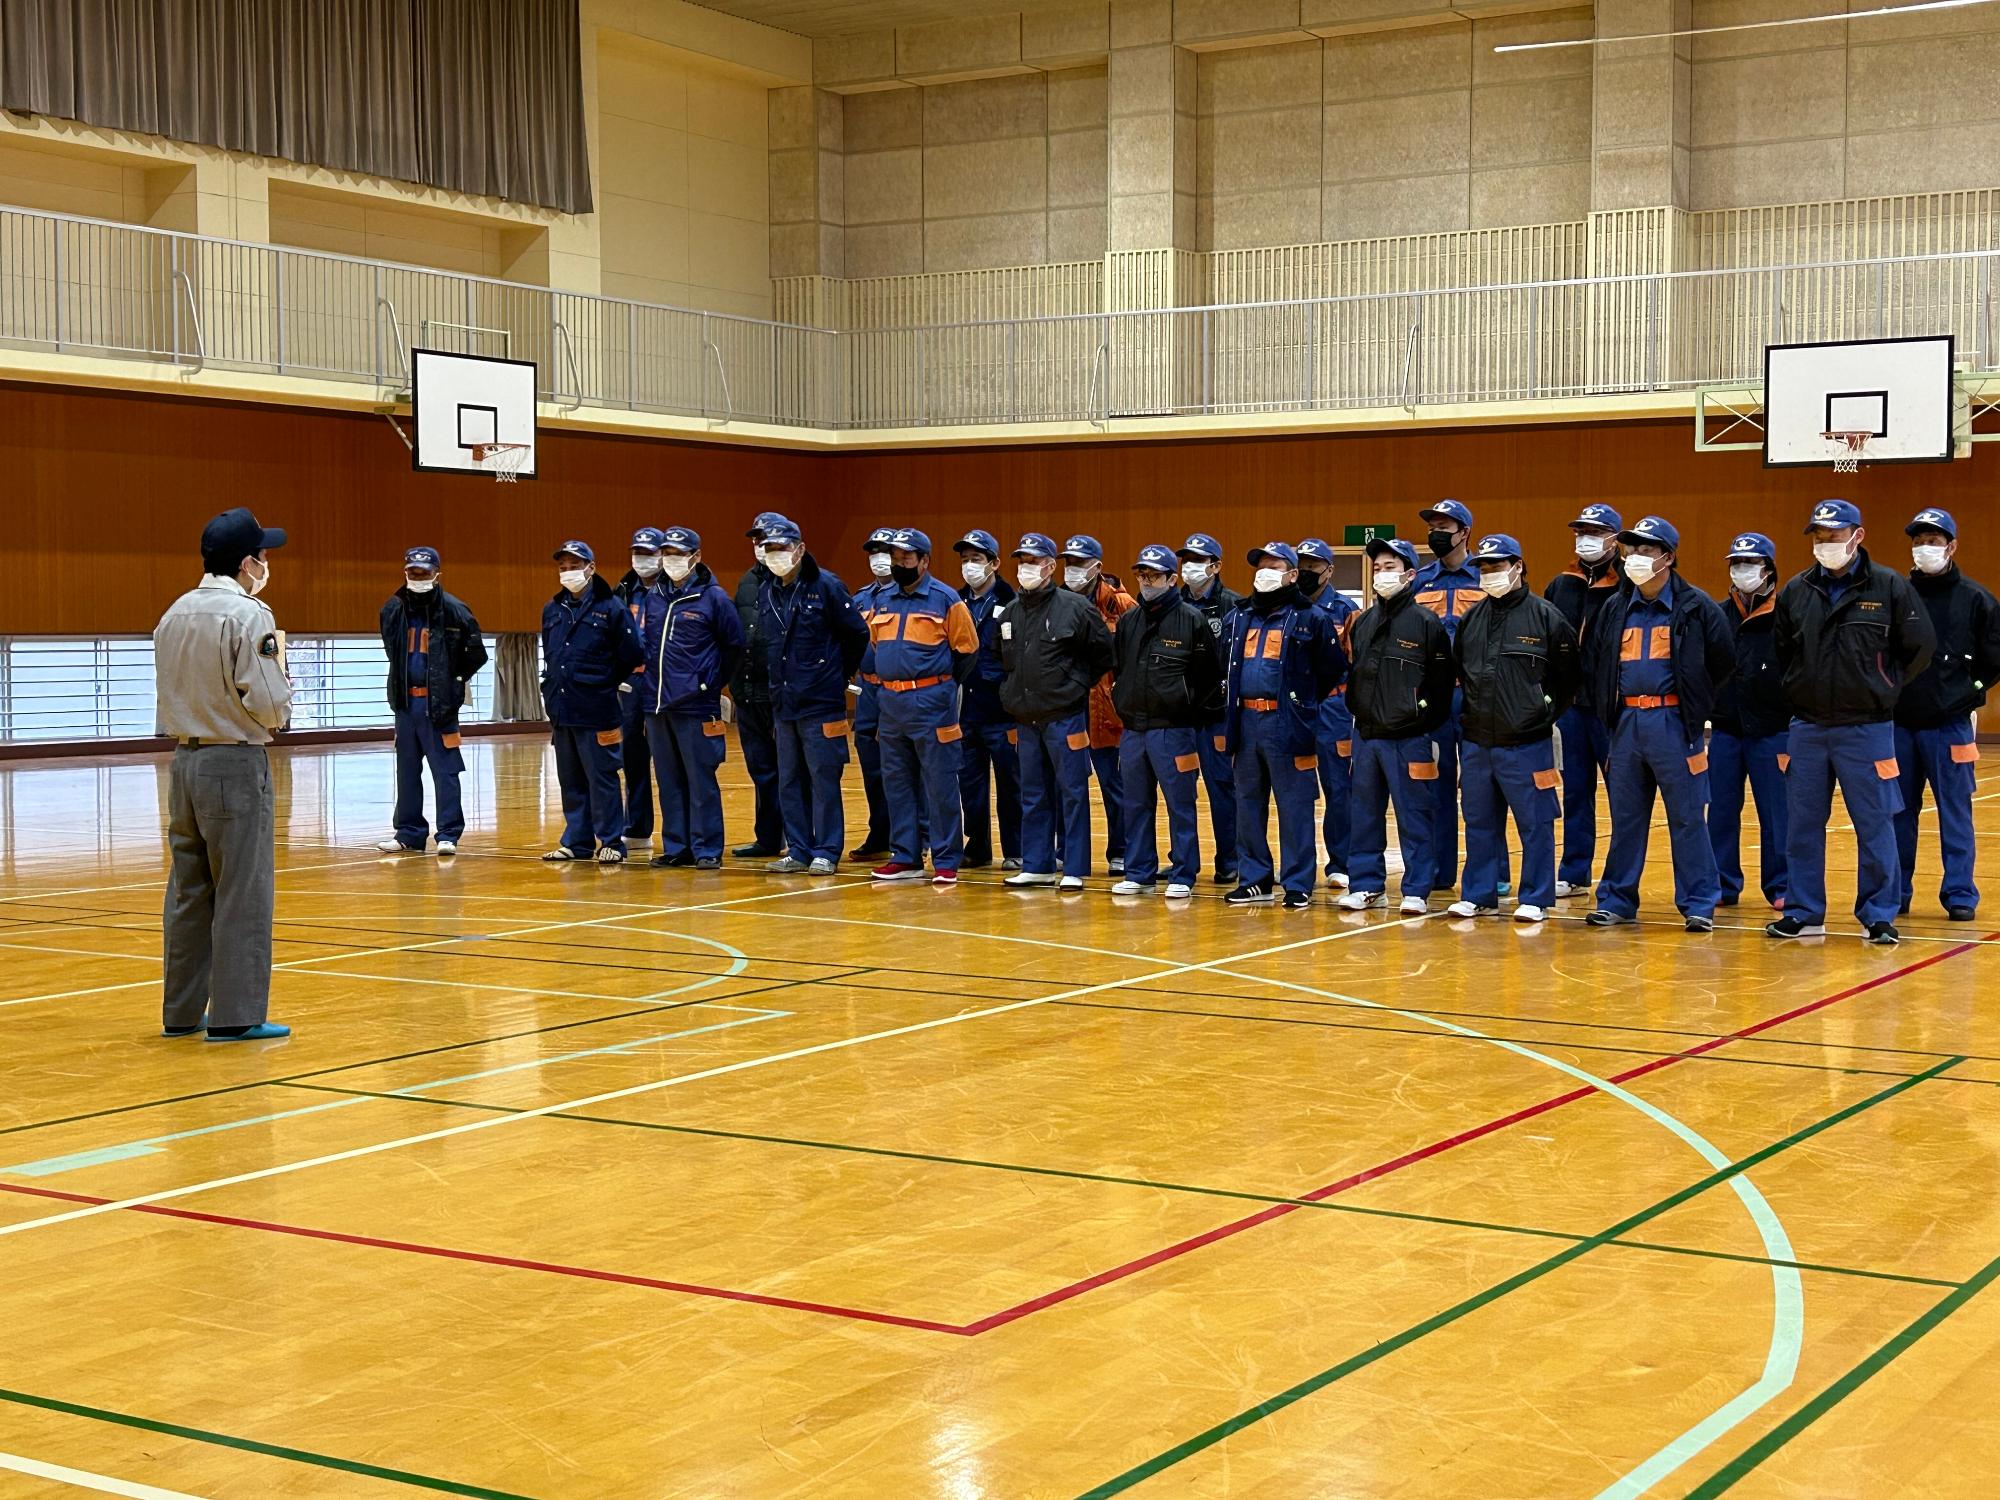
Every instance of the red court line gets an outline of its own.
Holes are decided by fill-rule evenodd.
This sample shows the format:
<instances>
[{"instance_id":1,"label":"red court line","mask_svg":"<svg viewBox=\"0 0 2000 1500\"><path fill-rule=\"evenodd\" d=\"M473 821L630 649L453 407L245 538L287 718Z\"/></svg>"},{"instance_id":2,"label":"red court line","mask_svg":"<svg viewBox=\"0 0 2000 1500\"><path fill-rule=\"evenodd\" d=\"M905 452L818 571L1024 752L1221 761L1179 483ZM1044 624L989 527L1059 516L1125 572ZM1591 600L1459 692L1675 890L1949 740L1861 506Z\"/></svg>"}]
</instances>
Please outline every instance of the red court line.
<instances>
[{"instance_id":1,"label":"red court line","mask_svg":"<svg viewBox=\"0 0 2000 1500\"><path fill-rule=\"evenodd\" d=\"M135 1205L127 1211L466 1262L681 1293L959 1336L976 1336L1178 1258L1265 1223L1600 1092L1581 1086L1416 1149L1300 1195L1301 1202L1277 1204L966 1324L960 1324L597 1269L148 1204ZM1760 1034L1956 957L2000 936L1998 932L1980 940L1965 942L1731 1033L1709 1039L1670 1056L1652 1059L1609 1078L1619 1085ZM116 1200L0 1181L0 1191L93 1206Z\"/></svg>"}]
</instances>

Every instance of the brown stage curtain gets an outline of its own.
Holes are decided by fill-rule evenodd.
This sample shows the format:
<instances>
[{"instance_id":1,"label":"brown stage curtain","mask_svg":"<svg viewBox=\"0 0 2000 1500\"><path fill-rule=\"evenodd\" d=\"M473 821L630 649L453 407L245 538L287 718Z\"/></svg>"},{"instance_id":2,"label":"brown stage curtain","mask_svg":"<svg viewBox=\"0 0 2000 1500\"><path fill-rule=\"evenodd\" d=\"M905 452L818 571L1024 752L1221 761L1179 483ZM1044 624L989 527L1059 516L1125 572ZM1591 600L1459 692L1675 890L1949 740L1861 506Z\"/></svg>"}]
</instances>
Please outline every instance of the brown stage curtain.
<instances>
[{"instance_id":1,"label":"brown stage curtain","mask_svg":"<svg viewBox=\"0 0 2000 1500\"><path fill-rule=\"evenodd\" d=\"M551 207L567 212L589 212L591 197L583 117L578 0L0 0L0 108Z\"/></svg>"}]
</instances>

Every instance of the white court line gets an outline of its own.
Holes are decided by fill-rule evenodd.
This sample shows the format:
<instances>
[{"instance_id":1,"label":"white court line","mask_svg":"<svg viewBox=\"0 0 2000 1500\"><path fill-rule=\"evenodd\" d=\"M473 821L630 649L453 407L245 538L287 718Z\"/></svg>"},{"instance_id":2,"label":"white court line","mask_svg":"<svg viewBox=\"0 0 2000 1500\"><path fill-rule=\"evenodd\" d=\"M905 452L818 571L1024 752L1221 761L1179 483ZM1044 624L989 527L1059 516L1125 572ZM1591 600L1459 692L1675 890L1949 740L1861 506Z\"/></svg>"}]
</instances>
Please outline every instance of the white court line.
<instances>
[{"instance_id":1,"label":"white court line","mask_svg":"<svg viewBox=\"0 0 2000 1500\"><path fill-rule=\"evenodd\" d=\"M0 1453L0 1470L7 1470L99 1493L126 1497L130 1500L201 1500L198 1496L49 1463L9 1453Z\"/></svg>"},{"instance_id":2,"label":"white court line","mask_svg":"<svg viewBox=\"0 0 2000 1500\"><path fill-rule=\"evenodd\" d=\"M168 885L168 876L157 879L104 886L20 893L0 898L0 904L54 899L61 896L103 893L161 887ZM280 869L273 872L277 876L314 873L321 871L377 863L378 860L358 859Z\"/></svg>"},{"instance_id":3,"label":"white court line","mask_svg":"<svg viewBox=\"0 0 2000 1500\"><path fill-rule=\"evenodd\" d=\"M60 956L89 957L107 959L125 959L158 963L164 962L159 955L138 953L121 953L102 950L64 948L0 942L0 950L27 952Z\"/></svg>"},{"instance_id":4,"label":"white court line","mask_svg":"<svg viewBox=\"0 0 2000 1500\"><path fill-rule=\"evenodd\" d=\"M866 1044L1123 988L1132 984L1214 969L1426 920L1417 916L1400 921L1353 928L1200 963L1164 966L1153 973L1074 988L1047 996L1016 1001L737 1062L506 1115L478 1119L455 1126L129 1198L91 1205L44 1217L0 1225L0 1237L289 1174L565 1112L581 1110L667 1088Z\"/></svg>"}]
</instances>

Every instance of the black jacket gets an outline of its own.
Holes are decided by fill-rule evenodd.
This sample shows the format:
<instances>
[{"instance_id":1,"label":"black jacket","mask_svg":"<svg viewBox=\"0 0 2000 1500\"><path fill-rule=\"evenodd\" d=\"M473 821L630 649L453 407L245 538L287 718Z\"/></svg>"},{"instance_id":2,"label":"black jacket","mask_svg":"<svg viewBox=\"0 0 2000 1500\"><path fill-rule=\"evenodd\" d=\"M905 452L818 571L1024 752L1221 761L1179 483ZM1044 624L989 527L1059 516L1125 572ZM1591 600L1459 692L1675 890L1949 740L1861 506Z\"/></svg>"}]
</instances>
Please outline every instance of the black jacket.
<instances>
[{"instance_id":1,"label":"black jacket","mask_svg":"<svg viewBox=\"0 0 2000 1500\"><path fill-rule=\"evenodd\" d=\"M1550 581L1544 591L1544 596L1561 611L1577 635L1580 645L1587 644L1589 627L1606 601L1612 597L1624 580L1615 559L1607 559L1594 568L1587 568L1579 559ZM1591 684L1586 678L1579 691L1577 702L1582 707L1593 707Z\"/></svg>"},{"instance_id":2,"label":"black jacket","mask_svg":"<svg viewBox=\"0 0 2000 1500\"><path fill-rule=\"evenodd\" d=\"M380 631L388 662L387 695L391 709L400 712L408 705L406 676L412 631L430 631L425 684L430 722L442 729L455 729L464 701L466 684L489 660L478 622L464 602L439 588L427 595L413 595L404 587L387 599L380 613Z\"/></svg>"},{"instance_id":3,"label":"black jacket","mask_svg":"<svg viewBox=\"0 0 2000 1500\"><path fill-rule=\"evenodd\" d=\"M1930 664L1936 642L1931 625L1914 589L1902 575L1874 566L1862 547L1837 602L1831 597L1825 572L1817 564L1785 583L1778 596L1774 634L1786 698L1795 716L1824 727L1889 721L1904 684Z\"/></svg>"},{"instance_id":4,"label":"black jacket","mask_svg":"<svg viewBox=\"0 0 2000 1500\"><path fill-rule=\"evenodd\" d=\"M1435 733L1450 716L1457 673L1450 634L1435 612L1417 602L1413 591L1407 590L1391 599L1381 599L1354 619L1350 638L1351 666L1346 700L1359 736L1365 739L1393 739Z\"/></svg>"},{"instance_id":5,"label":"black jacket","mask_svg":"<svg viewBox=\"0 0 2000 1500\"><path fill-rule=\"evenodd\" d=\"M1742 738L1763 738L1785 731L1791 716L1784 695L1774 639L1776 588L1751 601L1732 590L1720 608L1732 638L1736 672L1719 687L1710 720L1716 730Z\"/></svg>"},{"instance_id":6,"label":"black jacket","mask_svg":"<svg viewBox=\"0 0 2000 1500\"><path fill-rule=\"evenodd\" d=\"M1670 692L1680 699L1679 710L1688 741L1699 740L1713 713L1718 688L1735 672L1735 653L1726 621L1714 600L1675 571L1671 584L1674 594L1670 629L1672 686ZM1616 724L1625 709L1619 687L1622 636L1628 611L1638 596L1634 585L1618 587L1600 608L1581 645L1583 684L1581 694L1609 727Z\"/></svg>"},{"instance_id":7,"label":"black jacket","mask_svg":"<svg viewBox=\"0 0 2000 1500\"><path fill-rule=\"evenodd\" d=\"M1936 638L1936 650L1928 668L1909 677L1895 708L1895 722L1910 729L1932 728L1964 717L1986 704L1987 689L2000 671L2000 607L1986 588L1964 577L1955 564L1937 576L1914 572L1909 579Z\"/></svg>"},{"instance_id":8,"label":"black jacket","mask_svg":"<svg viewBox=\"0 0 2000 1500\"><path fill-rule=\"evenodd\" d=\"M1114 632L1113 701L1125 729L1201 728L1212 722L1223 674L1203 610L1176 592L1155 601L1143 600L1121 617Z\"/></svg>"},{"instance_id":9,"label":"black jacket","mask_svg":"<svg viewBox=\"0 0 2000 1500\"><path fill-rule=\"evenodd\" d=\"M1036 727L1087 709L1091 686L1110 669L1113 659L1111 640L1094 601L1057 584L1018 594L1012 602L994 611L999 624L1001 658L1006 675L1000 690L1001 704L1015 721Z\"/></svg>"},{"instance_id":10,"label":"black jacket","mask_svg":"<svg viewBox=\"0 0 2000 1500\"><path fill-rule=\"evenodd\" d=\"M740 703L745 701L768 702L770 697L768 664L760 620L759 600L763 583L772 576L760 561L752 565L742 577L734 593L733 602L745 635L745 650L730 684L732 699Z\"/></svg>"},{"instance_id":11,"label":"black jacket","mask_svg":"<svg viewBox=\"0 0 2000 1500\"><path fill-rule=\"evenodd\" d=\"M1453 643L1464 693L1460 727L1465 740L1488 747L1528 744L1547 738L1556 720L1575 700L1580 678L1576 635L1558 608L1523 585L1501 598L1481 597L1462 616Z\"/></svg>"},{"instance_id":12,"label":"black jacket","mask_svg":"<svg viewBox=\"0 0 2000 1500\"><path fill-rule=\"evenodd\" d=\"M1197 599L1183 586L1182 595L1204 615L1210 641L1216 653L1223 674L1216 687L1213 702L1209 705L1208 722L1213 725L1225 715L1227 653L1232 634L1230 617L1242 602L1242 597L1225 587L1217 580L1206 596Z\"/></svg>"}]
</instances>

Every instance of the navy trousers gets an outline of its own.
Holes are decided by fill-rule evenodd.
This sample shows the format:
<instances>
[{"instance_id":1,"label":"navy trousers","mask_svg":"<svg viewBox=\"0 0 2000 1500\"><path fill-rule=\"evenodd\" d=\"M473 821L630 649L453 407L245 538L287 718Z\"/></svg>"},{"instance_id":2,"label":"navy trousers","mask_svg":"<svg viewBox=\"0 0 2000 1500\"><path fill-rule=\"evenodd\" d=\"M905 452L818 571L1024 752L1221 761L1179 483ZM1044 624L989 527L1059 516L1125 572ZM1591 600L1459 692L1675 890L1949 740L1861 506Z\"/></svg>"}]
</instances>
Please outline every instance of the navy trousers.
<instances>
[{"instance_id":1,"label":"navy trousers","mask_svg":"<svg viewBox=\"0 0 2000 1500\"><path fill-rule=\"evenodd\" d=\"M1899 852L1901 904L1906 909L1913 900L1919 817L1926 783L1930 788L1937 812L1939 849L1943 867L1938 899L1945 908L1976 908L1980 899L1975 877L1976 849L1972 803L1976 791L1978 750L1969 716L1946 725L1922 729L1895 729L1902 807L1895 820Z\"/></svg>"},{"instance_id":2,"label":"navy trousers","mask_svg":"<svg viewBox=\"0 0 2000 1500\"><path fill-rule=\"evenodd\" d=\"M702 713L647 714L646 727L653 760L661 810L661 854L719 859L723 851L724 837L722 803L717 773L725 758L726 739L721 718L709 719Z\"/></svg>"},{"instance_id":3,"label":"navy trousers","mask_svg":"<svg viewBox=\"0 0 2000 1500\"><path fill-rule=\"evenodd\" d=\"M1090 767L1098 782L1107 826L1106 861L1122 861L1126 851L1126 837L1123 810L1124 796L1118 746L1106 747L1092 747L1089 751Z\"/></svg>"},{"instance_id":4,"label":"navy trousers","mask_svg":"<svg viewBox=\"0 0 2000 1500\"><path fill-rule=\"evenodd\" d=\"M1202 729L1199 735L1200 773L1210 811L1214 854L1214 871L1218 878L1234 878L1237 867L1237 832L1234 757L1221 747L1225 740L1226 723L1219 721Z\"/></svg>"},{"instance_id":5,"label":"navy trousers","mask_svg":"<svg viewBox=\"0 0 2000 1500\"><path fill-rule=\"evenodd\" d=\"M1590 709L1573 706L1556 721L1561 750L1562 843L1558 879L1577 886L1590 886L1596 856L1597 790L1600 772L1606 767L1610 753L1610 735L1603 719Z\"/></svg>"},{"instance_id":6,"label":"navy trousers","mask_svg":"<svg viewBox=\"0 0 2000 1500\"><path fill-rule=\"evenodd\" d=\"M1081 877L1091 873L1089 787L1091 772L1086 713L1076 712L1039 727L1023 724L1017 730L1022 802L1022 856L1026 873L1056 873L1056 842L1060 831L1064 874Z\"/></svg>"},{"instance_id":7,"label":"navy trousers","mask_svg":"<svg viewBox=\"0 0 2000 1500\"><path fill-rule=\"evenodd\" d=\"M626 812L625 837L637 840L650 839L655 829L655 811L653 801L652 760L643 704L646 689L643 677L635 680L630 691L620 691L618 698L621 720L621 768L623 775Z\"/></svg>"},{"instance_id":8,"label":"navy trousers","mask_svg":"<svg viewBox=\"0 0 2000 1500\"><path fill-rule=\"evenodd\" d=\"M750 776L754 791L753 842L761 849L779 853L785 846L779 786L780 774L772 706L768 699L744 699L736 701L736 726L746 772Z\"/></svg>"},{"instance_id":9,"label":"navy trousers","mask_svg":"<svg viewBox=\"0 0 2000 1500\"><path fill-rule=\"evenodd\" d=\"M1426 899L1436 887L1435 821L1438 783L1437 746L1428 736L1385 739L1354 739L1352 760L1351 835L1348 870L1351 891L1386 894L1387 809L1394 805L1402 864L1401 895Z\"/></svg>"},{"instance_id":10,"label":"navy trousers","mask_svg":"<svg viewBox=\"0 0 2000 1500\"><path fill-rule=\"evenodd\" d=\"M1464 741L1461 762L1466 843L1465 867L1460 888L1461 897L1479 906L1497 906L1507 864L1506 822L1510 811L1523 848L1519 902L1546 909L1555 901L1555 825L1558 809L1557 784L1552 738L1523 745L1492 748Z\"/></svg>"},{"instance_id":11,"label":"navy trousers","mask_svg":"<svg viewBox=\"0 0 2000 1500\"><path fill-rule=\"evenodd\" d=\"M430 831L424 815L423 767L429 766L436 804L438 840L457 843L465 831L460 779L464 768L457 732L443 732L433 724L426 709L398 711L395 715L396 798L393 817L395 837L407 847L419 850L426 848Z\"/></svg>"},{"instance_id":12,"label":"navy trousers","mask_svg":"<svg viewBox=\"0 0 2000 1500\"><path fill-rule=\"evenodd\" d=\"M1784 908L1787 888L1787 796L1784 769L1789 736L1783 733L1759 737L1741 737L1718 730L1710 734L1708 833L1716 862L1720 887L1725 899L1738 898L1747 884L1741 858L1741 827L1746 781L1754 798L1759 827L1760 888L1767 902L1776 909Z\"/></svg>"},{"instance_id":13,"label":"navy trousers","mask_svg":"<svg viewBox=\"0 0 2000 1500\"><path fill-rule=\"evenodd\" d=\"M1321 701L1317 727L1318 773L1323 795L1322 835L1326 856L1323 870L1328 874L1349 874L1350 798L1354 728L1352 716L1347 707L1344 690L1339 690Z\"/></svg>"},{"instance_id":14,"label":"navy trousers","mask_svg":"<svg viewBox=\"0 0 2000 1500\"><path fill-rule=\"evenodd\" d=\"M1198 876L1200 863L1196 797L1199 757L1196 728L1183 728L1137 731L1127 728L1119 748L1125 800L1126 832L1125 878L1144 884L1156 883L1160 869L1156 822L1157 800L1166 802L1169 838L1168 883L1192 884Z\"/></svg>"},{"instance_id":15,"label":"navy trousers","mask_svg":"<svg viewBox=\"0 0 2000 1500\"><path fill-rule=\"evenodd\" d=\"M579 857L591 857L601 846L623 851L627 816L620 779L623 750L622 731L555 726L552 732L565 822L562 844Z\"/></svg>"},{"instance_id":16,"label":"navy trousers","mask_svg":"<svg viewBox=\"0 0 2000 1500\"><path fill-rule=\"evenodd\" d=\"M1286 892L1313 893L1318 876L1314 813L1319 791L1315 755L1297 756L1287 748L1289 730L1284 711L1257 711L1243 710L1236 766L1239 879L1246 885L1271 881L1275 873L1268 832L1271 801L1276 800L1282 865L1275 872Z\"/></svg>"},{"instance_id":17,"label":"navy trousers","mask_svg":"<svg viewBox=\"0 0 2000 1500\"><path fill-rule=\"evenodd\" d=\"M1665 805L1673 868L1675 905L1683 916L1711 917L1722 893L1706 822L1710 758L1700 739L1690 741L1678 707L1639 709L1627 707L1612 732L1612 747L1606 774L1611 817L1611 836L1596 897L1598 908L1626 917L1636 917L1656 794Z\"/></svg>"},{"instance_id":18,"label":"navy trousers","mask_svg":"<svg viewBox=\"0 0 2000 1500\"><path fill-rule=\"evenodd\" d=\"M1857 847L1857 885L1854 914L1865 925L1894 922L1901 900L1895 818L1902 807L1893 723L1887 721L1855 726L1820 726L1795 718L1790 726L1787 778L1788 826L1788 885L1786 912L1809 924L1824 923L1827 909L1825 847L1835 785L1840 788L1854 831Z\"/></svg>"},{"instance_id":19,"label":"navy trousers","mask_svg":"<svg viewBox=\"0 0 2000 1500\"><path fill-rule=\"evenodd\" d=\"M963 854L960 796L961 732L956 723L928 729L892 730L885 726L878 731L884 787L891 815L891 860L907 865L922 865L927 827L932 866L935 871L957 870Z\"/></svg>"},{"instance_id":20,"label":"navy trousers","mask_svg":"<svg viewBox=\"0 0 2000 1500\"><path fill-rule=\"evenodd\" d=\"M964 826L964 865L971 866L991 864L993 857L993 818L997 811L1002 858L1015 859L1021 855L1021 800L1018 750L1012 738L1013 725L1002 722L963 725L965 735L961 743L961 798Z\"/></svg>"},{"instance_id":21,"label":"navy trousers","mask_svg":"<svg viewBox=\"0 0 2000 1500\"><path fill-rule=\"evenodd\" d=\"M844 814L841 796L841 777L849 756L847 719L776 720L781 809L785 844L790 858L806 863L818 858L839 861L844 837Z\"/></svg>"}]
</instances>

